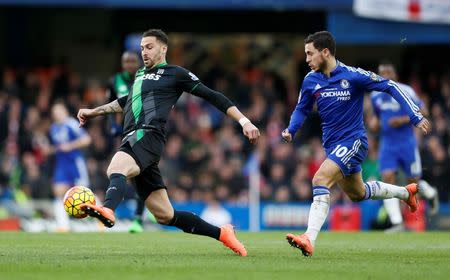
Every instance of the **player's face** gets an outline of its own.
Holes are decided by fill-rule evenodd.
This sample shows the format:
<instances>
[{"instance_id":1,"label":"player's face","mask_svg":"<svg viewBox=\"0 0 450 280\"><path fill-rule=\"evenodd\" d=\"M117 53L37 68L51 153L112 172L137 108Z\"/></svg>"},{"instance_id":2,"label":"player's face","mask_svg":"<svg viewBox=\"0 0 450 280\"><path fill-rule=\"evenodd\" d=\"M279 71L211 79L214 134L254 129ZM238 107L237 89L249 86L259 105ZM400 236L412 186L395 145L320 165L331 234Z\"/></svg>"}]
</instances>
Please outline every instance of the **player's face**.
<instances>
[{"instance_id":1,"label":"player's face","mask_svg":"<svg viewBox=\"0 0 450 280\"><path fill-rule=\"evenodd\" d=\"M378 69L379 75L386 79L387 79L395 81L397 80L397 75L395 70L393 66L389 65L380 65Z\"/></svg>"},{"instance_id":2,"label":"player's face","mask_svg":"<svg viewBox=\"0 0 450 280\"><path fill-rule=\"evenodd\" d=\"M167 50L167 46L161 42L156 39L157 38L153 36L149 36L147 37L143 37L141 41L141 53L144 64L147 68L150 68L159 63L165 60L165 55Z\"/></svg>"},{"instance_id":3,"label":"player's face","mask_svg":"<svg viewBox=\"0 0 450 280\"><path fill-rule=\"evenodd\" d=\"M320 51L314 47L313 43L307 43L305 45L306 61L312 70L320 72L324 70L326 65L326 61L323 53L324 51L325 50Z\"/></svg>"},{"instance_id":4,"label":"player's face","mask_svg":"<svg viewBox=\"0 0 450 280\"><path fill-rule=\"evenodd\" d=\"M136 55L126 55L122 57L122 66L123 70L131 74L135 74L137 71L139 67L139 63L138 58Z\"/></svg>"},{"instance_id":5,"label":"player's face","mask_svg":"<svg viewBox=\"0 0 450 280\"><path fill-rule=\"evenodd\" d=\"M56 105L53 105L51 112L53 120L57 123L62 123L67 116L67 114L68 114L66 109L63 105L59 104L54 104Z\"/></svg>"}]
</instances>

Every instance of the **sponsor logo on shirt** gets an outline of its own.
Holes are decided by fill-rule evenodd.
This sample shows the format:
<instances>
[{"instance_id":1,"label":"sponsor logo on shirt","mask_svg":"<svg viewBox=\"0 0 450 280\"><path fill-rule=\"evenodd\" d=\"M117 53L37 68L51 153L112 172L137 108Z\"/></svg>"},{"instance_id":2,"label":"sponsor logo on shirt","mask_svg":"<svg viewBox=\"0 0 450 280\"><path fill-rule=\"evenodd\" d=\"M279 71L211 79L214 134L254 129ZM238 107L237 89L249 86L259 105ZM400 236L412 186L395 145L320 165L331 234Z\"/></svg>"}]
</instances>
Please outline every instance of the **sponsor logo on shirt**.
<instances>
[{"instance_id":1,"label":"sponsor logo on shirt","mask_svg":"<svg viewBox=\"0 0 450 280\"><path fill-rule=\"evenodd\" d=\"M196 75L191 72L188 73L192 80L194 81L198 81L199 79Z\"/></svg>"},{"instance_id":2,"label":"sponsor logo on shirt","mask_svg":"<svg viewBox=\"0 0 450 280\"><path fill-rule=\"evenodd\" d=\"M161 75L157 75L157 74L152 73L150 74L146 74L140 77L136 78L136 81L143 80L154 80L156 81L160 79Z\"/></svg>"},{"instance_id":3,"label":"sponsor logo on shirt","mask_svg":"<svg viewBox=\"0 0 450 280\"><path fill-rule=\"evenodd\" d=\"M350 91L346 90L341 90L343 91L332 91L322 92L320 93L321 97L327 98L330 97L342 97L351 96Z\"/></svg>"},{"instance_id":4,"label":"sponsor logo on shirt","mask_svg":"<svg viewBox=\"0 0 450 280\"><path fill-rule=\"evenodd\" d=\"M314 95L317 97L327 98L331 98L336 97L338 101L345 101L350 100L351 96L350 91L348 90L333 90L335 91L330 91L318 92Z\"/></svg>"}]
</instances>

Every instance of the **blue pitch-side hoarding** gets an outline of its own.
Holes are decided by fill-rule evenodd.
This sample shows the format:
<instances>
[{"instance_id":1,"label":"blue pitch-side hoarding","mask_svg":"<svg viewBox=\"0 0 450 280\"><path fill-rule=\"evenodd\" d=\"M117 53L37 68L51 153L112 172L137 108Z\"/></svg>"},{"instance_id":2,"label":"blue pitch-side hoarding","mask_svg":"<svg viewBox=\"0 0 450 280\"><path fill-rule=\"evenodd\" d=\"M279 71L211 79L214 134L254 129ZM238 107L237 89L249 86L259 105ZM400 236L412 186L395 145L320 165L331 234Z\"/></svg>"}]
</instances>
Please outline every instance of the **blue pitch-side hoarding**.
<instances>
[{"instance_id":1,"label":"blue pitch-side hoarding","mask_svg":"<svg viewBox=\"0 0 450 280\"><path fill-rule=\"evenodd\" d=\"M306 229L307 225L310 203L261 203L260 212L260 230L295 230L299 231ZM323 227L324 231L331 228L331 219L339 213L341 217L338 222L340 223L344 230L349 229L369 230L373 221L377 219L382 202L381 200L369 200L358 203L354 203L343 205L336 205L331 208L326 222ZM238 230L249 230L249 210L248 205L224 204L222 205L231 216L232 222ZM428 228L446 230L450 230L450 204L442 204L438 215L429 218L426 223ZM208 204L198 202L196 203L174 203L174 208L178 210L189 211L201 216ZM125 219L132 219L134 216L134 199L120 205L116 212L118 218ZM165 227L166 229L173 230L173 227ZM352 229L352 223L357 226Z\"/></svg>"},{"instance_id":2,"label":"blue pitch-side hoarding","mask_svg":"<svg viewBox=\"0 0 450 280\"><path fill-rule=\"evenodd\" d=\"M260 212L260 230L304 229L307 225L310 203L261 203ZM249 230L249 208L247 205L223 204L223 208L231 215L233 224L240 230ZM366 221L361 221L361 229L369 229L370 221L376 217L380 202L370 202L361 204L362 214ZM203 212L207 207L207 204L200 202L194 203L174 203L174 208L178 210L189 211L201 216ZM122 203L116 211L118 218L127 219L132 219L134 214L134 201L129 201L132 203ZM328 226L328 222L324 226L325 230Z\"/></svg>"}]
</instances>

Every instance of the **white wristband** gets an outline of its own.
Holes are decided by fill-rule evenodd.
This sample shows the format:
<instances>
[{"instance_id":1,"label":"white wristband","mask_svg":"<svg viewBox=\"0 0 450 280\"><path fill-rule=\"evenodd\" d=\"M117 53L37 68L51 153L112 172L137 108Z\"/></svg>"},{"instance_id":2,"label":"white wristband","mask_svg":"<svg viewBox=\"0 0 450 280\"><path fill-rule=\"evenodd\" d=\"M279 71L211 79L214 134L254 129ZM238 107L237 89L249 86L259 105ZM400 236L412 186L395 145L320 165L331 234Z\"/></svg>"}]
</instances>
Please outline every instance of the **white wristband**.
<instances>
[{"instance_id":1,"label":"white wristband","mask_svg":"<svg viewBox=\"0 0 450 280\"><path fill-rule=\"evenodd\" d=\"M244 117L240 119L239 118L239 122L242 127L246 124L251 122L248 118Z\"/></svg>"}]
</instances>

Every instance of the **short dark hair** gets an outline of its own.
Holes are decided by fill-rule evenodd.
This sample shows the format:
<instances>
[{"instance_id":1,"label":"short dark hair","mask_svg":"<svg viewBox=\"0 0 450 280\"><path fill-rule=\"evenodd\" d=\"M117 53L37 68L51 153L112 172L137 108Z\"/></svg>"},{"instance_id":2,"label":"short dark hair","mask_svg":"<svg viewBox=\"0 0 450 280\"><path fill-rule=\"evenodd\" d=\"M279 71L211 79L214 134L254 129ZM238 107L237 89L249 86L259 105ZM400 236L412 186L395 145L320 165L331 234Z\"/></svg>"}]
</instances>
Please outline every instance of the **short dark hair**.
<instances>
[{"instance_id":1,"label":"short dark hair","mask_svg":"<svg viewBox=\"0 0 450 280\"><path fill-rule=\"evenodd\" d=\"M149 29L142 34L142 37L149 37L153 36L156 37L157 40L165 44L166 45L168 45L169 40L168 36L165 32L160 29Z\"/></svg>"},{"instance_id":2,"label":"short dark hair","mask_svg":"<svg viewBox=\"0 0 450 280\"><path fill-rule=\"evenodd\" d=\"M52 104L52 106L59 105L61 105L65 107L66 109L67 107L67 102L62 98L56 98Z\"/></svg>"},{"instance_id":3,"label":"short dark hair","mask_svg":"<svg viewBox=\"0 0 450 280\"><path fill-rule=\"evenodd\" d=\"M333 36L330 32L326 31L319 31L309 35L305 40L305 44L312 43L314 47L320 51L321 51L326 48L329 49L330 53L334 56L336 52L336 44L335 40Z\"/></svg>"},{"instance_id":4,"label":"short dark hair","mask_svg":"<svg viewBox=\"0 0 450 280\"><path fill-rule=\"evenodd\" d=\"M395 70L395 65L392 63L393 62L387 59L384 59L380 61L379 66L390 66L394 68Z\"/></svg>"}]
</instances>

